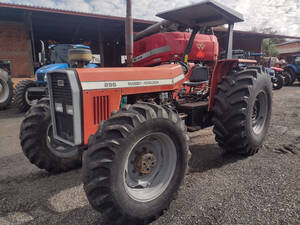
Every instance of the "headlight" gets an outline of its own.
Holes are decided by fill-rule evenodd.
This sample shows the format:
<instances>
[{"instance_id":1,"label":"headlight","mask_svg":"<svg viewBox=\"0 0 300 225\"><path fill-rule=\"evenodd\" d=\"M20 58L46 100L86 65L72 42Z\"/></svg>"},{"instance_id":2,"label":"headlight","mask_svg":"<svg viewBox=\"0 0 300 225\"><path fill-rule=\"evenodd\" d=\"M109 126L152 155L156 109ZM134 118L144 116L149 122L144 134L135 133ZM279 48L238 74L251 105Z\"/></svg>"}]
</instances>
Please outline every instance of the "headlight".
<instances>
[{"instance_id":1,"label":"headlight","mask_svg":"<svg viewBox=\"0 0 300 225\"><path fill-rule=\"evenodd\" d=\"M55 103L55 110L58 112L63 112L63 107L62 103Z\"/></svg>"},{"instance_id":2,"label":"headlight","mask_svg":"<svg viewBox=\"0 0 300 225\"><path fill-rule=\"evenodd\" d=\"M73 115L73 106L71 105L66 105L66 113L70 115Z\"/></svg>"},{"instance_id":3,"label":"headlight","mask_svg":"<svg viewBox=\"0 0 300 225\"><path fill-rule=\"evenodd\" d=\"M45 83L47 80L47 74L45 74L44 79Z\"/></svg>"}]
</instances>

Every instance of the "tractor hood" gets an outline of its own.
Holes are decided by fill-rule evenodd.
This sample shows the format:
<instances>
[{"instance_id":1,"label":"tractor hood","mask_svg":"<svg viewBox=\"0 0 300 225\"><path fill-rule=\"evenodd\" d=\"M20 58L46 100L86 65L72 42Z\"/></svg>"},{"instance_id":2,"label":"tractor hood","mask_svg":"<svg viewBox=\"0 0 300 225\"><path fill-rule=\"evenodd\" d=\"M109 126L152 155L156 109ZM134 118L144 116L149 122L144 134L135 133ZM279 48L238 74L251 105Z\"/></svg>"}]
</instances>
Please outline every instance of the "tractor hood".
<instances>
[{"instance_id":1,"label":"tractor hood","mask_svg":"<svg viewBox=\"0 0 300 225\"><path fill-rule=\"evenodd\" d=\"M65 69L69 68L68 64L66 63L58 63L56 64L52 64L43 66L36 71L37 75L39 72L39 74L43 73L41 74L47 74L45 73L60 69Z\"/></svg>"},{"instance_id":2,"label":"tractor hood","mask_svg":"<svg viewBox=\"0 0 300 225\"><path fill-rule=\"evenodd\" d=\"M46 83L47 80L46 73L61 69L65 69L69 68L68 64L66 63L58 63L56 64L51 64L43 66L37 70L35 74L36 82L42 84Z\"/></svg>"},{"instance_id":3,"label":"tractor hood","mask_svg":"<svg viewBox=\"0 0 300 225\"><path fill-rule=\"evenodd\" d=\"M176 64L167 64L154 67L130 67L124 68L125 67L116 68L103 68L89 69L85 68L81 69L76 69L81 83L82 90L87 91L94 90L117 89L121 91L125 94L137 93L154 92L162 91L164 86L167 90L173 90L180 80L182 84L185 79L183 71L180 65Z\"/></svg>"}]
</instances>

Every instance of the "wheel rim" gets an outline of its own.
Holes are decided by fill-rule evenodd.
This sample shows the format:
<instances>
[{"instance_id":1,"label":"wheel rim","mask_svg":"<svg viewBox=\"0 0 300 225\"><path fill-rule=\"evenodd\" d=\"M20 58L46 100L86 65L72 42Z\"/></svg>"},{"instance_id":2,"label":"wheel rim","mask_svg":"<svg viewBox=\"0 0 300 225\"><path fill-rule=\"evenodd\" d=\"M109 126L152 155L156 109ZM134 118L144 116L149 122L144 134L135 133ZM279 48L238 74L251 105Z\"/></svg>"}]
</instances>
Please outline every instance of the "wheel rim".
<instances>
[{"instance_id":1,"label":"wheel rim","mask_svg":"<svg viewBox=\"0 0 300 225\"><path fill-rule=\"evenodd\" d=\"M273 86L275 89L278 85L279 81L275 76L274 78Z\"/></svg>"},{"instance_id":2,"label":"wheel rim","mask_svg":"<svg viewBox=\"0 0 300 225\"><path fill-rule=\"evenodd\" d=\"M74 149L67 145L59 141L54 138L53 133L52 124L50 124L47 129L46 140L47 147L49 148L51 152L58 156L62 156L62 155L70 152L74 150Z\"/></svg>"},{"instance_id":3,"label":"wheel rim","mask_svg":"<svg viewBox=\"0 0 300 225\"><path fill-rule=\"evenodd\" d=\"M131 198L137 201L144 202L150 201L161 195L167 188L175 171L177 158L177 153L175 144L169 136L161 132L157 132L145 136L138 141L131 149L126 162L123 175L123 181L126 191Z\"/></svg>"},{"instance_id":4,"label":"wheel rim","mask_svg":"<svg viewBox=\"0 0 300 225\"><path fill-rule=\"evenodd\" d=\"M9 96L9 87L7 83L8 82L3 81L5 80L0 79L0 103L5 102Z\"/></svg>"},{"instance_id":5,"label":"wheel rim","mask_svg":"<svg viewBox=\"0 0 300 225\"><path fill-rule=\"evenodd\" d=\"M254 105L252 109L252 129L255 134L259 134L263 131L264 127L268 112L268 98L265 92L263 91L256 96L256 101L255 99Z\"/></svg>"},{"instance_id":6,"label":"wheel rim","mask_svg":"<svg viewBox=\"0 0 300 225\"><path fill-rule=\"evenodd\" d=\"M35 100L30 100L28 96L28 91L27 89L25 93L25 97L26 103L30 106L32 106Z\"/></svg>"}]
</instances>

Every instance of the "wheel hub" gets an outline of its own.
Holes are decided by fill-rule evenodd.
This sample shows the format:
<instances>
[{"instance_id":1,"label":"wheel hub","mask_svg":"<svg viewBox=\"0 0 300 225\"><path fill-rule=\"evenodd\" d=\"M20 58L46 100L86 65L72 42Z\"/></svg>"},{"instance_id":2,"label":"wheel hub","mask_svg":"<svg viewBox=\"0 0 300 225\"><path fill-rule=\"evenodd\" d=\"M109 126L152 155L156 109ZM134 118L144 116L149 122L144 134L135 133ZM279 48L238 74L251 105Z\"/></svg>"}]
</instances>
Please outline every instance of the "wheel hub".
<instances>
[{"instance_id":1,"label":"wheel hub","mask_svg":"<svg viewBox=\"0 0 300 225\"><path fill-rule=\"evenodd\" d=\"M134 146L130 150L124 170L124 184L126 192L128 193L130 197L138 201L145 202L153 200L163 192L167 187L175 171L177 157L175 144L169 136L161 132L156 132L147 135L138 140Z\"/></svg>"},{"instance_id":2,"label":"wheel hub","mask_svg":"<svg viewBox=\"0 0 300 225\"><path fill-rule=\"evenodd\" d=\"M153 169L157 166L156 165L157 160L154 154L150 153L142 153L142 154L137 156L134 161L134 165L137 171L141 174L148 174L152 173Z\"/></svg>"},{"instance_id":3,"label":"wheel hub","mask_svg":"<svg viewBox=\"0 0 300 225\"><path fill-rule=\"evenodd\" d=\"M252 109L252 128L254 133L256 134L260 134L264 128L264 125L267 118L268 113L267 104L268 104L267 101L268 101L265 92L260 92L257 96Z\"/></svg>"}]
</instances>

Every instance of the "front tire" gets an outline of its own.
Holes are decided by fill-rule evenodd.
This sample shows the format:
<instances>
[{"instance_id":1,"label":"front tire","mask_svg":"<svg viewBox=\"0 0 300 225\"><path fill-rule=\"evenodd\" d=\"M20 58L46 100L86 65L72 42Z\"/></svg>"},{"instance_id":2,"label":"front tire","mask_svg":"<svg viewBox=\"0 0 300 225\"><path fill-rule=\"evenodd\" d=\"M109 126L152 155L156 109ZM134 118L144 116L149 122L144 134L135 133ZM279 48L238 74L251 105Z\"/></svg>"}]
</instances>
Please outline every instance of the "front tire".
<instances>
[{"instance_id":1,"label":"front tire","mask_svg":"<svg viewBox=\"0 0 300 225\"><path fill-rule=\"evenodd\" d=\"M282 76L280 75L275 75L275 81L273 83L273 88L274 90L278 90L282 88L284 83L284 80Z\"/></svg>"},{"instance_id":2,"label":"front tire","mask_svg":"<svg viewBox=\"0 0 300 225\"><path fill-rule=\"evenodd\" d=\"M284 79L284 86L286 86L290 85L291 81L291 77L290 74L285 71L283 71L282 75Z\"/></svg>"},{"instance_id":3,"label":"front tire","mask_svg":"<svg viewBox=\"0 0 300 225\"><path fill-rule=\"evenodd\" d=\"M53 173L64 172L81 166L81 155L77 148L70 147L61 142L55 140L53 136L51 119L49 103L49 99L42 99L27 112L25 118L22 122L20 130L20 139L23 152L32 164L35 164L38 168L46 170Z\"/></svg>"},{"instance_id":4,"label":"front tire","mask_svg":"<svg viewBox=\"0 0 300 225\"><path fill-rule=\"evenodd\" d=\"M87 197L93 208L102 213L105 218L112 223L129 225L134 224L143 224L148 223L159 217L168 206L173 199L183 179L187 163L187 146L184 122L180 119L178 115L169 109L156 105L148 103L142 103L129 106L118 112L106 121L100 124L99 129L96 134L90 138L88 151L84 152L83 161L83 179L84 187Z\"/></svg>"},{"instance_id":5,"label":"front tire","mask_svg":"<svg viewBox=\"0 0 300 225\"><path fill-rule=\"evenodd\" d=\"M31 106L32 104L32 103L28 98L28 88L32 87L36 87L36 83L34 81L30 80L23 80L19 82L16 87L16 95L15 100L17 107L20 112L27 112Z\"/></svg>"},{"instance_id":6,"label":"front tire","mask_svg":"<svg viewBox=\"0 0 300 225\"><path fill-rule=\"evenodd\" d=\"M272 104L272 86L269 75L261 68L255 69L248 69L225 76L218 88L218 93L214 99L215 101L213 109L214 117L213 115L214 128L213 130L216 136L216 140L220 146L227 152L236 154L251 155L255 154L265 138L270 123Z\"/></svg>"}]
</instances>

